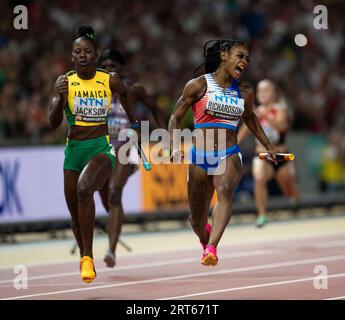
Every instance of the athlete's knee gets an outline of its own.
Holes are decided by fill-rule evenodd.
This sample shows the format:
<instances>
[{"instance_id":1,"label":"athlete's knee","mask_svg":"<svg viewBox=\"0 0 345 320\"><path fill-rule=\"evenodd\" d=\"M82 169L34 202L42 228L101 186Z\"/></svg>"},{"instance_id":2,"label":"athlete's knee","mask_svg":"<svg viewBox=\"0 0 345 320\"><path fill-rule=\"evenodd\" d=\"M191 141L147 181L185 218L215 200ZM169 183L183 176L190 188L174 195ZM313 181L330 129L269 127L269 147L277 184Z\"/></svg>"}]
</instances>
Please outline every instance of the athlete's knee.
<instances>
[{"instance_id":1,"label":"athlete's knee","mask_svg":"<svg viewBox=\"0 0 345 320\"><path fill-rule=\"evenodd\" d=\"M228 183L224 183L220 185L217 191L218 197L220 199L231 199L235 189L235 186L232 184Z\"/></svg>"},{"instance_id":2,"label":"athlete's knee","mask_svg":"<svg viewBox=\"0 0 345 320\"><path fill-rule=\"evenodd\" d=\"M265 186L267 184L268 180L265 176L261 175L256 175L258 176L254 176L255 185L256 184L261 186Z\"/></svg>"},{"instance_id":3,"label":"athlete's knee","mask_svg":"<svg viewBox=\"0 0 345 320\"><path fill-rule=\"evenodd\" d=\"M89 187L86 183L80 182L78 182L77 190L78 200L84 201L92 197L93 192L90 186Z\"/></svg>"},{"instance_id":4,"label":"athlete's knee","mask_svg":"<svg viewBox=\"0 0 345 320\"><path fill-rule=\"evenodd\" d=\"M292 185L288 185L284 191L285 195L290 198L297 198L299 194L298 189L296 186Z\"/></svg>"}]
</instances>

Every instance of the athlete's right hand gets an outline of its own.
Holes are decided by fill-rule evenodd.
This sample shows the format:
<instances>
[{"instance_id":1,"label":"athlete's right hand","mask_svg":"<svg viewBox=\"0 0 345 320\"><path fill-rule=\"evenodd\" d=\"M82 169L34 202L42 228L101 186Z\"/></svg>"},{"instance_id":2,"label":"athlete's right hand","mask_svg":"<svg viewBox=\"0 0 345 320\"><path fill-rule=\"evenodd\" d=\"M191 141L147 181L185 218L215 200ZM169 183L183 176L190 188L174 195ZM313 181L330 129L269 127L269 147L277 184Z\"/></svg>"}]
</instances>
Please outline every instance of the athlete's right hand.
<instances>
[{"instance_id":1,"label":"athlete's right hand","mask_svg":"<svg viewBox=\"0 0 345 320\"><path fill-rule=\"evenodd\" d=\"M68 93L68 79L66 75L62 75L56 80L55 87L57 91L60 95L62 97L66 98Z\"/></svg>"},{"instance_id":2,"label":"athlete's right hand","mask_svg":"<svg viewBox=\"0 0 345 320\"><path fill-rule=\"evenodd\" d=\"M275 145L269 144L266 148L268 152L271 159L270 160L277 165L278 163L277 157L276 154L281 152L274 146Z\"/></svg>"}]
</instances>

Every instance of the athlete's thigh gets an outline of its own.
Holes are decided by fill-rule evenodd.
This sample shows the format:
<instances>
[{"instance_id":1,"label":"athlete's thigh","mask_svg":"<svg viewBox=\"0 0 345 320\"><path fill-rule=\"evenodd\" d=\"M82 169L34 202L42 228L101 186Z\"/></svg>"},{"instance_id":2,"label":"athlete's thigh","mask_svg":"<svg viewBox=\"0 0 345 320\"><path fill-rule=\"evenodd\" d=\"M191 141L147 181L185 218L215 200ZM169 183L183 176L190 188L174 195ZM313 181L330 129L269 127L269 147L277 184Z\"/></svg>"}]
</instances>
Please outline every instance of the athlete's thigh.
<instances>
[{"instance_id":1,"label":"athlete's thigh","mask_svg":"<svg viewBox=\"0 0 345 320\"><path fill-rule=\"evenodd\" d=\"M213 182L219 198L220 200L222 197L227 198L231 198L236 187L242 176L243 171L243 167L242 162L239 155L237 153L230 156L225 159L225 167L222 174L213 176Z\"/></svg>"},{"instance_id":2,"label":"athlete's thigh","mask_svg":"<svg viewBox=\"0 0 345 320\"><path fill-rule=\"evenodd\" d=\"M68 208L71 214L77 216L78 212L78 206L77 189L77 185L80 173L78 171L70 170L64 170L64 192L67 205Z\"/></svg>"},{"instance_id":3,"label":"athlete's thigh","mask_svg":"<svg viewBox=\"0 0 345 320\"><path fill-rule=\"evenodd\" d=\"M208 213L210 201L211 201L214 191L212 176L210 176L202 169L194 164L190 164L188 174L188 196L191 213L193 216L198 215L203 216Z\"/></svg>"},{"instance_id":4,"label":"athlete's thigh","mask_svg":"<svg viewBox=\"0 0 345 320\"><path fill-rule=\"evenodd\" d=\"M272 165L265 160L261 160L257 157L255 157L253 161L252 168L253 177L255 181L262 181L267 182L273 178L275 173Z\"/></svg>"},{"instance_id":5,"label":"athlete's thigh","mask_svg":"<svg viewBox=\"0 0 345 320\"><path fill-rule=\"evenodd\" d=\"M289 195L290 194L292 189L293 189L296 182L296 173L294 165L292 162L288 162L277 171L275 178L278 184L285 195Z\"/></svg>"},{"instance_id":6,"label":"athlete's thigh","mask_svg":"<svg viewBox=\"0 0 345 320\"><path fill-rule=\"evenodd\" d=\"M89 161L81 173L78 182L78 184L89 189L91 191L100 190L105 183L109 178L111 174L112 170L112 164L110 159L107 155L103 154L98 154Z\"/></svg>"}]
</instances>

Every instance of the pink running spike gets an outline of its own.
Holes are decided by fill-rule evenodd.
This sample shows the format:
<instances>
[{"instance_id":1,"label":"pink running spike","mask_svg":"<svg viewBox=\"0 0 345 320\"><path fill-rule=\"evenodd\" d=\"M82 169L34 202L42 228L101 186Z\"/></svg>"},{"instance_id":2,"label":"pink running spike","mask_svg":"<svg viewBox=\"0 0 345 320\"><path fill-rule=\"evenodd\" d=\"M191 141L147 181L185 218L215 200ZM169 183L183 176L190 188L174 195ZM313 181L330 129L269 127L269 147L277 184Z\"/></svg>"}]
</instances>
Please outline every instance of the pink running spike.
<instances>
[{"instance_id":1,"label":"pink running spike","mask_svg":"<svg viewBox=\"0 0 345 320\"><path fill-rule=\"evenodd\" d=\"M209 237L212 229L212 228L211 224L206 224L204 227L208 233ZM207 246L207 244L203 243L200 241L201 244L203 248L203 250L205 250Z\"/></svg>"},{"instance_id":2,"label":"pink running spike","mask_svg":"<svg viewBox=\"0 0 345 320\"><path fill-rule=\"evenodd\" d=\"M201 263L206 266L213 266L217 265L218 261L217 252L216 248L212 245L208 245L205 250L203 256L201 260Z\"/></svg>"}]
</instances>

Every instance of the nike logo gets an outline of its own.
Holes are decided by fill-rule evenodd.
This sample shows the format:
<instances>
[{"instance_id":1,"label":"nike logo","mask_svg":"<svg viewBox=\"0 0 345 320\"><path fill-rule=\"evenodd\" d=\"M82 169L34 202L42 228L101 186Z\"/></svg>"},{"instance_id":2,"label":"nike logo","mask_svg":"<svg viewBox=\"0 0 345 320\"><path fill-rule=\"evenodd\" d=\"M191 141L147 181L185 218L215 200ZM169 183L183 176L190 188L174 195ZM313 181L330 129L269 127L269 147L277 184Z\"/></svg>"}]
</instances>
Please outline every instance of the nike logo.
<instances>
[{"instance_id":1,"label":"nike logo","mask_svg":"<svg viewBox=\"0 0 345 320\"><path fill-rule=\"evenodd\" d=\"M225 156L221 156L220 159L223 160L228 157L227 155Z\"/></svg>"}]
</instances>

